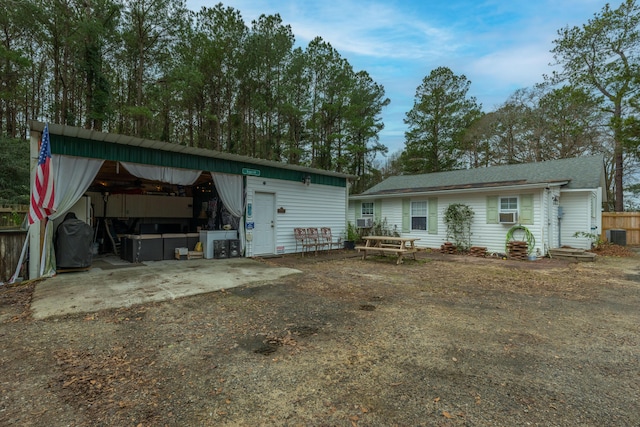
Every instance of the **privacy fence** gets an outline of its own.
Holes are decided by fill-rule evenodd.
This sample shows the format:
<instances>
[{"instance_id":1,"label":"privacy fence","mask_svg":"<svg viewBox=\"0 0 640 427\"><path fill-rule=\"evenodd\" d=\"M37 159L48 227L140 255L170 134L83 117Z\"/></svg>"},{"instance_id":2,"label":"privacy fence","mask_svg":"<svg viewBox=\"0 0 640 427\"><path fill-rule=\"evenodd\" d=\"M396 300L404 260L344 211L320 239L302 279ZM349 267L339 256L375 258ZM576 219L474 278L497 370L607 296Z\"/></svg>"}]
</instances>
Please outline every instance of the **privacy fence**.
<instances>
[{"instance_id":1,"label":"privacy fence","mask_svg":"<svg viewBox=\"0 0 640 427\"><path fill-rule=\"evenodd\" d=\"M0 205L0 283L8 281L13 274L19 261L24 242L26 238L26 231L19 229L28 211L28 205ZM20 275L24 278L25 271L21 271Z\"/></svg>"},{"instance_id":2,"label":"privacy fence","mask_svg":"<svg viewBox=\"0 0 640 427\"><path fill-rule=\"evenodd\" d=\"M25 230L4 230L0 229L0 283L8 281L14 273L19 262L20 256L27 234ZM26 271L21 270L19 277L25 277ZM26 266L22 267L26 270Z\"/></svg>"},{"instance_id":3,"label":"privacy fence","mask_svg":"<svg viewBox=\"0 0 640 427\"><path fill-rule=\"evenodd\" d=\"M609 212L602 212L602 228L601 239L606 240L607 230L625 230L626 234L626 245L640 245L640 212L623 212L619 213Z\"/></svg>"}]
</instances>

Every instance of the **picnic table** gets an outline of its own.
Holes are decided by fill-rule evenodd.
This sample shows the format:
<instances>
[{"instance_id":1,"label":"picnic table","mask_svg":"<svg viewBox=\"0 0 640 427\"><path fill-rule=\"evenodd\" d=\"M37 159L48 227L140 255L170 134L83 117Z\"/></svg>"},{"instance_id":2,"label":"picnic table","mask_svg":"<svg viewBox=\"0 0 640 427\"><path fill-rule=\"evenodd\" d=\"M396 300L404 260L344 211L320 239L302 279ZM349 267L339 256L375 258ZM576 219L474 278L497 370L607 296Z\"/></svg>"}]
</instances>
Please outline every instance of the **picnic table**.
<instances>
[{"instance_id":1,"label":"picnic table","mask_svg":"<svg viewBox=\"0 0 640 427\"><path fill-rule=\"evenodd\" d=\"M398 255L397 264L403 264L403 256L406 254L412 254L414 260L417 251L414 242L421 239L410 237L378 236L364 236L363 239L366 242L364 246L355 246L358 251L363 253L363 261L369 253L380 253L385 254L390 253Z\"/></svg>"}]
</instances>

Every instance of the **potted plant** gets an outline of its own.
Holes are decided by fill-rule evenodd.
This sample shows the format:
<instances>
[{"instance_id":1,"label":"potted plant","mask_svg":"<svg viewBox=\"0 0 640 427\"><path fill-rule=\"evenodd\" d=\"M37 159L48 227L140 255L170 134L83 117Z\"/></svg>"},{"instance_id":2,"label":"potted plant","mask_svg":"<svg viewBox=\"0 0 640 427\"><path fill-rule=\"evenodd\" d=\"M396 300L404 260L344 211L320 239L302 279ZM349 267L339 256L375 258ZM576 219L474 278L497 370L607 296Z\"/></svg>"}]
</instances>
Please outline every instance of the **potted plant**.
<instances>
[{"instance_id":1,"label":"potted plant","mask_svg":"<svg viewBox=\"0 0 640 427\"><path fill-rule=\"evenodd\" d=\"M355 249L355 245L356 241L360 239L360 237L357 228L350 222L348 222L344 242L344 249L348 249L351 250Z\"/></svg>"}]
</instances>

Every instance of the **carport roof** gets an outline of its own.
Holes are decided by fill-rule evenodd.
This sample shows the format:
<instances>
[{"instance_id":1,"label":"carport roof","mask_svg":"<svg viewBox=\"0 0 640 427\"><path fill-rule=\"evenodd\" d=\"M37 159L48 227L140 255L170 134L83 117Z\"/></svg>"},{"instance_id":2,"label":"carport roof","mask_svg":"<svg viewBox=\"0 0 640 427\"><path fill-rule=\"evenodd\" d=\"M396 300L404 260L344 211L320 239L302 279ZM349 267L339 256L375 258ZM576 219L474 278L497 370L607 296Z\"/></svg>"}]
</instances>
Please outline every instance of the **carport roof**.
<instances>
[{"instance_id":1,"label":"carport roof","mask_svg":"<svg viewBox=\"0 0 640 427\"><path fill-rule=\"evenodd\" d=\"M172 143L129 136L113 133L107 133L78 127L49 123L48 127L49 133L52 137L52 150L54 150L53 143L54 135L80 140L97 142L162 151L182 155L207 158L232 162L242 165L282 169L299 172L355 180L357 176L348 174L267 160L206 149L186 146ZM30 130L41 132L45 129L45 123L37 121L30 121ZM88 156L89 157L104 158L110 160L135 161L129 158L125 159L107 158L102 155ZM147 164L163 164L159 162L151 161ZM164 165L168 166L181 167L180 165ZM204 169L199 166L192 169Z\"/></svg>"}]
</instances>

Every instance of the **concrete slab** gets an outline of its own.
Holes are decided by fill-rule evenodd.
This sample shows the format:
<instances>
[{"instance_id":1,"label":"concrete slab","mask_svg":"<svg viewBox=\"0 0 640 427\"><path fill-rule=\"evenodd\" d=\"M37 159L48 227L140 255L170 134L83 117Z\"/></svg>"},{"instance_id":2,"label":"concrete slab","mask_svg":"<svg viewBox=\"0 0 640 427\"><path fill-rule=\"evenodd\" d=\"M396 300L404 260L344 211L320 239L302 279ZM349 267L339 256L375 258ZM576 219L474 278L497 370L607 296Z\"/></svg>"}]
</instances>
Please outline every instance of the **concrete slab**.
<instances>
[{"instance_id":1,"label":"concrete slab","mask_svg":"<svg viewBox=\"0 0 640 427\"><path fill-rule=\"evenodd\" d=\"M301 271L295 269L270 266L249 258L173 260L150 262L135 266L125 263L117 266L117 261L109 268L93 268L85 272L62 273L38 283L35 289L31 305L33 318L40 319L67 314L98 311L103 309L125 307L148 302L162 301L234 287L260 281L269 282Z\"/></svg>"}]
</instances>

